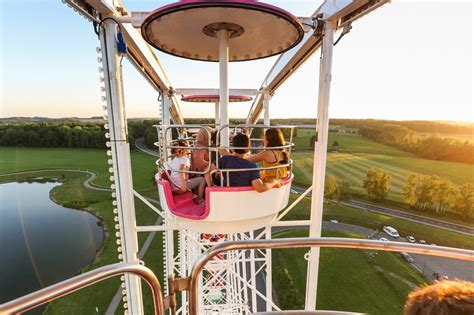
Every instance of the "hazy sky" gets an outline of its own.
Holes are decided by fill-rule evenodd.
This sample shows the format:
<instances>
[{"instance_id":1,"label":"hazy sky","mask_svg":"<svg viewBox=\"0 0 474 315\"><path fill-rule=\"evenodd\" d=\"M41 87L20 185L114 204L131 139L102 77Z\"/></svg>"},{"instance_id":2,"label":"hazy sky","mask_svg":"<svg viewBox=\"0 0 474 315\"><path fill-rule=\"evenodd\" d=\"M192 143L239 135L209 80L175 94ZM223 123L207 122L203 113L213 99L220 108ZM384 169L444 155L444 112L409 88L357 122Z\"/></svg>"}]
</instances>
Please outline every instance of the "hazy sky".
<instances>
[{"instance_id":1,"label":"hazy sky","mask_svg":"<svg viewBox=\"0 0 474 315\"><path fill-rule=\"evenodd\" d=\"M330 109L330 117L345 118L423 119L474 121L472 87L473 6L471 1L393 1L353 24L353 30L335 46ZM0 117L18 116L85 117L102 115L95 47L99 45L91 24L58 0L0 0L1 72L1 94ZM299 71L278 90L271 102L271 117L315 117L319 64L319 50ZM218 64L185 60L156 52L174 87L218 87ZM124 61L126 105L128 117L156 117L157 110L156 93L128 62ZM230 88L259 88L276 58L269 58L258 61L230 64ZM265 1L284 8L298 16L309 16L322 1L309 0L288 1ZM210 117L213 113L213 104L182 103L181 108L186 117ZM123 0L125 6L131 11L147 11L174 1L145 1ZM231 104L229 112L231 117L245 117L251 103Z\"/></svg>"}]
</instances>

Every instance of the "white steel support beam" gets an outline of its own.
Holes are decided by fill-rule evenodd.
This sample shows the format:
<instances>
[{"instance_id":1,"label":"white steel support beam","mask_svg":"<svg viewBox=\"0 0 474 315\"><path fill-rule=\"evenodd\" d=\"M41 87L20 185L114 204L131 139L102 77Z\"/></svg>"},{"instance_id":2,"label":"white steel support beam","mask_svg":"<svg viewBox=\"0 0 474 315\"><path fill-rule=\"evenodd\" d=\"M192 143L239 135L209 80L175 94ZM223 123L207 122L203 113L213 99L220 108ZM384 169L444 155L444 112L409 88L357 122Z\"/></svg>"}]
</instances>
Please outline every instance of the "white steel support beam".
<instances>
[{"instance_id":1,"label":"white steel support beam","mask_svg":"<svg viewBox=\"0 0 474 315\"><path fill-rule=\"evenodd\" d=\"M170 294L168 279L169 276L174 276L174 256L175 252L174 245L174 231L168 228L174 225L170 220L171 214L167 209L165 213L167 218L164 221L164 226L166 227L166 231L164 232L165 252L165 258L164 262L165 268L165 278L166 284L165 289L166 294ZM169 93L163 93L162 98L162 118L161 125L165 128L171 124L170 108L172 104L172 99L173 95ZM166 130L164 136L164 141L168 146L172 138L172 130ZM171 156L171 150L167 148L167 156Z\"/></svg>"},{"instance_id":2,"label":"white steel support beam","mask_svg":"<svg viewBox=\"0 0 474 315\"><path fill-rule=\"evenodd\" d=\"M216 127L220 125L220 104L221 103L217 102L215 104L215 125Z\"/></svg>"},{"instance_id":3,"label":"white steel support beam","mask_svg":"<svg viewBox=\"0 0 474 315\"><path fill-rule=\"evenodd\" d=\"M220 86L219 90L220 112L220 126L229 125L228 107L229 103L228 71L229 57L229 47L228 43L229 39L229 34L227 30L223 29L218 31L219 47L219 74ZM229 146L229 127L222 129L220 136L220 146Z\"/></svg>"},{"instance_id":4,"label":"white steel support beam","mask_svg":"<svg viewBox=\"0 0 474 315\"><path fill-rule=\"evenodd\" d=\"M261 85L260 91L272 94L303 64L320 46L321 42L321 38L320 34L315 34L313 30L304 34L303 40L296 46L290 50L280 55ZM367 14L389 2L391 0L326 0L321 5L311 16L312 19L322 14L326 20L339 21L340 24L335 27L340 28L361 18ZM255 99L248 113L247 120L247 124L255 124L263 109L263 98L260 94ZM303 22L307 23L310 18L303 18Z\"/></svg>"},{"instance_id":5,"label":"white steel support beam","mask_svg":"<svg viewBox=\"0 0 474 315\"><path fill-rule=\"evenodd\" d=\"M318 98L317 121L316 130L318 134L314 152L313 169L313 192L311 200L311 222L310 226L309 237L321 237L325 178L327 151L328 134L329 124L329 107L331 76L333 48L333 39L336 26L336 21L325 21L324 30L324 35L322 45L322 57L320 63L319 92ZM313 247L310 251L307 274L306 293L305 310L315 310L316 304L319 264L320 249Z\"/></svg>"},{"instance_id":6,"label":"white steel support beam","mask_svg":"<svg viewBox=\"0 0 474 315\"><path fill-rule=\"evenodd\" d=\"M272 309L272 305L271 301L273 300L273 294L272 271L272 253L271 249L267 249L265 255L266 277L266 294L265 294L267 299L266 302L266 311L271 313ZM267 240L272 239L272 228L268 226L266 227L265 228L265 237Z\"/></svg>"},{"instance_id":7,"label":"white steel support beam","mask_svg":"<svg viewBox=\"0 0 474 315\"><path fill-rule=\"evenodd\" d=\"M117 203L118 217L120 225L120 240L124 262L137 264L139 262L138 255L138 246L136 228L134 198L131 166L130 149L127 139L127 122L125 112L122 75L116 41L116 24L112 21L108 20L103 23L103 27L100 32L100 39L105 78L108 119L110 134L111 156L112 156L114 181ZM125 275L128 308L132 314L143 314L142 296L140 278L136 276Z\"/></svg>"},{"instance_id":8,"label":"white steel support beam","mask_svg":"<svg viewBox=\"0 0 474 315\"><path fill-rule=\"evenodd\" d=\"M270 126L270 102L271 96L268 94L264 94L264 101L263 99L264 105L264 125L266 126Z\"/></svg>"}]
</instances>

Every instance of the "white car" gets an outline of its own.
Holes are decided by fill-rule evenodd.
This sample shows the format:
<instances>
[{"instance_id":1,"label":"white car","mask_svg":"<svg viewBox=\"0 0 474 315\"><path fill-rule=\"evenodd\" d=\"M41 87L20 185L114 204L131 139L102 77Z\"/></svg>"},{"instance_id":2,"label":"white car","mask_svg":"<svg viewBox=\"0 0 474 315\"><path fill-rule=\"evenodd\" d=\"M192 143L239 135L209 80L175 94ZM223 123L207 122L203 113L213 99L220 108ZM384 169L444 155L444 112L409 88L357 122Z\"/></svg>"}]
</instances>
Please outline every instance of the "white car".
<instances>
[{"instance_id":1,"label":"white car","mask_svg":"<svg viewBox=\"0 0 474 315\"><path fill-rule=\"evenodd\" d=\"M384 237L382 237L378 240L385 242L389 242L390 240Z\"/></svg>"},{"instance_id":2,"label":"white car","mask_svg":"<svg viewBox=\"0 0 474 315\"><path fill-rule=\"evenodd\" d=\"M330 220L331 223L338 223L338 220Z\"/></svg>"},{"instance_id":3,"label":"white car","mask_svg":"<svg viewBox=\"0 0 474 315\"><path fill-rule=\"evenodd\" d=\"M424 240L419 240L418 242L421 244L426 244L426 241Z\"/></svg>"},{"instance_id":4,"label":"white car","mask_svg":"<svg viewBox=\"0 0 474 315\"><path fill-rule=\"evenodd\" d=\"M406 239L411 243L416 243L416 239L412 236L407 236Z\"/></svg>"},{"instance_id":5,"label":"white car","mask_svg":"<svg viewBox=\"0 0 474 315\"><path fill-rule=\"evenodd\" d=\"M391 236L395 238L398 238L400 236L397 230L394 228L390 226L384 226L383 229L384 232Z\"/></svg>"}]
</instances>

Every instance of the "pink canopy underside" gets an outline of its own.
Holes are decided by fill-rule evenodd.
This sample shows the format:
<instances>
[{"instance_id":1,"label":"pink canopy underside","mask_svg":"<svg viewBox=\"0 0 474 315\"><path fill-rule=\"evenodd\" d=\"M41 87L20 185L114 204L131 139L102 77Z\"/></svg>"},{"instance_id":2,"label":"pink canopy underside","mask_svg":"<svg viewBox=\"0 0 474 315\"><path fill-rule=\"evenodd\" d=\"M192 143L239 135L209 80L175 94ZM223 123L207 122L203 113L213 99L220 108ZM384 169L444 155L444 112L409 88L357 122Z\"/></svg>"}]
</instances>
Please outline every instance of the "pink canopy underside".
<instances>
[{"instance_id":1,"label":"pink canopy underside","mask_svg":"<svg viewBox=\"0 0 474 315\"><path fill-rule=\"evenodd\" d=\"M281 53L293 47L301 41L304 32L301 24L298 19L286 11L271 5L255 1L246 0L208 1L182 1L162 7L150 13L142 24L142 34L145 40L157 49L176 56L192 59L207 61L219 61L218 39L207 35L203 31L205 26L215 23L232 23L241 26L244 30L242 34L229 40L229 61L236 61L252 60L267 57Z\"/></svg>"},{"instance_id":2,"label":"pink canopy underside","mask_svg":"<svg viewBox=\"0 0 474 315\"><path fill-rule=\"evenodd\" d=\"M219 95L191 95L187 96L183 96L180 100L186 102L205 103L214 103L219 102ZM229 102L244 102L251 101L253 97L247 96L242 96L230 95L229 98Z\"/></svg>"}]
</instances>

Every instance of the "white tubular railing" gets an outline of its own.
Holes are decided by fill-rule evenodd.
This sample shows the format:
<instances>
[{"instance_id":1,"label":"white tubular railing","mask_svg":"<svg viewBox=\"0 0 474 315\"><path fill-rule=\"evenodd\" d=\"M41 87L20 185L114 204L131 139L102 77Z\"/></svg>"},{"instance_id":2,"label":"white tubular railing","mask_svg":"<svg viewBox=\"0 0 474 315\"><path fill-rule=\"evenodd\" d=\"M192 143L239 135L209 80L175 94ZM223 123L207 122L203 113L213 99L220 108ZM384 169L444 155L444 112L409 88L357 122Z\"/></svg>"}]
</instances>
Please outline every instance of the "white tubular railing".
<instances>
[{"instance_id":1,"label":"white tubular railing","mask_svg":"<svg viewBox=\"0 0 474 315\"><path fill-rule=\"evenodd\" d=\"M396 242L387 242L372 240L345 238L333 238L326 237L322 238L290 238L266 240L242 241L225 242L214 246L202 254L195 263L190 275L189 298L189 310L191 315L199 314L199 293L198 288L201 272L206 263L211 260L214 256L224 252L236 250L269 249L299 248L312 247L351 248L388 251L405 252L459 259L469 261L474 261L474 251L470 250L446 247Z\"/></svg>"},{"instance_id":2,"label":"white tubular railing","mask_svg":"<svg viewBox=\"0 0 474 315\"><path fill-rule=\"evenodd\" d=\"M80 289L120 274L132 274L138 276L147 282L152 291L154 310L154 315L159 315L164 314L164 301L161 288L159 281L153 272L148 268L138 264L118 263L105 266L88 272L66 280L21 297L9 302L0 305L0 315L15 314L22 313L61 297L74 292Z\"/></svg>"},{"instance_id":3,"label":"white tubular railing","mask_svg":"<svg viewBox=\"0 0 474 315\"><path fill-rule=\"evenodd\" d=\"M215 145L211 145L211 133L207 125L202 125L190 124L188 125L153 125L157 130L158 135L170 133L172 129L203 129L207 132L208 142L207 146L199 146L201 147L173 145L178 139L172 140L168 142L163 139L159 139L159 141L154 144L160 148L160 158L157 162L157 165L164 170L187 174L202 175L209 173L222 172L236 172L253 171L257 170L260 171L282 169L288 168L290 172L294 162L291 159L291 152L293 145L293 135L295 126L285 125L264 126L262 125L224 125L216 129L217 136ZM281 146L268 147L260 146L239 147L229 146L220 146L219 142L220 138L219 133L226 128L235 129L233 130L242 129L242 130L255 128L270 129L290 129L290 141ZM250 169L220 169L218 161L221 155L220 151L221 149L228 150L235 150L235 149L260 151L269 150L287 150L288 154L288 162L277 166L264 167L260 166ZM209 155L214 154L216 157L214 163L210 157L207 167L204 171L197 171L174 169L167 169L166 165L171 156L168 151L172 149L186 149L192 152L202 150L207 150ZM262 139L249 138L251 142L263 142ZM212 164L215 164L215 169L211 170ZM189 140L191 137L180 140Z\"/></svg>"}]
</instances>

